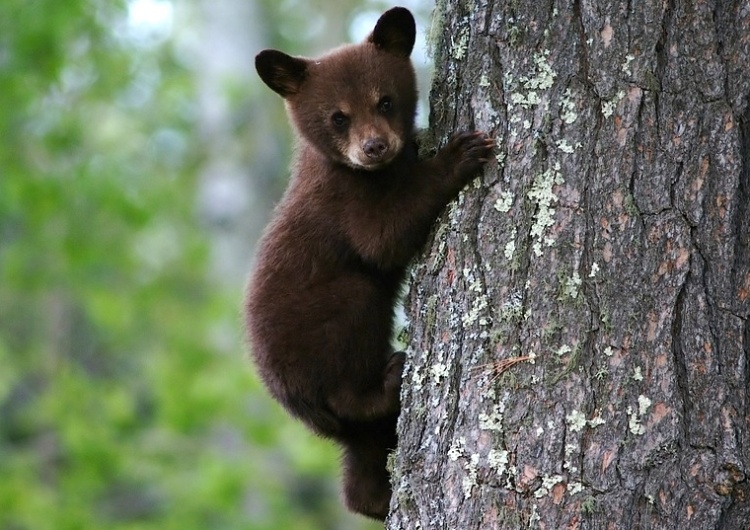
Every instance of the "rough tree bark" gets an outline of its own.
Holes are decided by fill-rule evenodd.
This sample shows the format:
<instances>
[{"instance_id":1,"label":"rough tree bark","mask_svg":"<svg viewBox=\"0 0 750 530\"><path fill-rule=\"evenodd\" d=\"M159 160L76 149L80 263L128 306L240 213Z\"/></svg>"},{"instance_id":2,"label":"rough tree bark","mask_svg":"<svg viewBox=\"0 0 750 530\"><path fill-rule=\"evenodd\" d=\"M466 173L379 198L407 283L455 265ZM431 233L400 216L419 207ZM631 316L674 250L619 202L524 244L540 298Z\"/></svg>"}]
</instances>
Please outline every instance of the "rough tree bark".
<instances>
[{"instance_id":1,"label":"rough tree bark","mask_svg":"<svg viewBox=\"0 0 750 530\"><path fill-rule=\"evenodd\" d=\"M399 449L393 462L395 487L389 529L685 529L748 530L750 524L750 1L642 0L638 2L519 0L450 0L438 7L436 73L432 96L432 128L442 142L456 129L477 127L497 136L497 162L446 211L431 246L415 269L406 311L411 315L410 360L405 372Z\"/></svg>"}]
</instances>

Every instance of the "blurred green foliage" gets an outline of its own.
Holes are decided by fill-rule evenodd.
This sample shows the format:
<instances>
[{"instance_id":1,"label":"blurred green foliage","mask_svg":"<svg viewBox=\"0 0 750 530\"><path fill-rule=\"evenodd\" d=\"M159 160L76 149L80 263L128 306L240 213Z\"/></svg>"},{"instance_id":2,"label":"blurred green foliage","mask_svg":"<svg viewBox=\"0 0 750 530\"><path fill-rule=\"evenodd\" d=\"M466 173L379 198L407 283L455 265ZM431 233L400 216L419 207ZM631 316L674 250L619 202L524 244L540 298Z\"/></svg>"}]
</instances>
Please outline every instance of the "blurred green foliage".
<instances>
[{"instance_id":1,"label":"blurred green foliage","mask_svg":"<svg viewBox=\"0 0 750 530\"><path fill-rule=\"evenodd\" d=\"M209 233L196 214L196 179L206 153L198 134L195 72L169 40L145 48L126 36L127 3L120 1L72 0L2 0L0 10L0 530L133 529L318 529L379 527L342 514L338 499L336 450L329 444L315 439L273 405L253 375L241 338L241 287L231 290L211 276Z\"/></svg>"}]
</instances>

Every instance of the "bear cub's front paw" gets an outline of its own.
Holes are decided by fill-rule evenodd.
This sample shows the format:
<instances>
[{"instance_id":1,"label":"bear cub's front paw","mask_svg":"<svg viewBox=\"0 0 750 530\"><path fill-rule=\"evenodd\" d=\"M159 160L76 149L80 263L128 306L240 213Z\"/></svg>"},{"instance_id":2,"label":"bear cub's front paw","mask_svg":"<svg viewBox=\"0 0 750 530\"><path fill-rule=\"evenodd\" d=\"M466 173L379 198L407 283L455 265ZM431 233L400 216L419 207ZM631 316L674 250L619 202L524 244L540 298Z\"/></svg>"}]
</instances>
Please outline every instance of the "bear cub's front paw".
<instances>
[{"instance_id":1,"label":"bear cub's front paw","mask_svg":"<svg viewBox=\"0 0 750 530\"><path fill-rule=\"evenodd\" d=\"M495 144L494 140L484 133L475 131L465 131L463 132L455 133L445 148L443 152L453 163L454 173L463 183L476 175L479 171L490 159Z\"/></svg>"}]
</instances>

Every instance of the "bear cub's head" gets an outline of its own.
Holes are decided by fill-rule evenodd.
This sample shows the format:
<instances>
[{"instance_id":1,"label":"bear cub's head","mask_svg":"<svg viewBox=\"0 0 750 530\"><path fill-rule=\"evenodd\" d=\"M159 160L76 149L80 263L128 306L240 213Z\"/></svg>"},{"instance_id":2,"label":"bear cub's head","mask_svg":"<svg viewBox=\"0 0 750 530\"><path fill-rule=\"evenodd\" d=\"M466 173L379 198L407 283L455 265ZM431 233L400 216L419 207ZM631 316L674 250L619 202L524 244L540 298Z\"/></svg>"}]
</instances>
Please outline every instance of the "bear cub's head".
<instances>
[{"instance_id":1,"label":"bear cub's head","mask_svg":"<svg viewBox=\"0 0 750 530\"><path fill-rule=\"evenodd\" d=\"M290 117L301 137L329 159L356 169L375 170L388 164L400 153L413 133L417 96L415 73L409 57L413 48L416 32L414 18L407 9L398 7L385 12L379 19L373 31L364 42L340 47L317 59L290 56L277 50L264 50L256 56L256 69L264 82L285 99Z\"/></svg>"}]
</instances>

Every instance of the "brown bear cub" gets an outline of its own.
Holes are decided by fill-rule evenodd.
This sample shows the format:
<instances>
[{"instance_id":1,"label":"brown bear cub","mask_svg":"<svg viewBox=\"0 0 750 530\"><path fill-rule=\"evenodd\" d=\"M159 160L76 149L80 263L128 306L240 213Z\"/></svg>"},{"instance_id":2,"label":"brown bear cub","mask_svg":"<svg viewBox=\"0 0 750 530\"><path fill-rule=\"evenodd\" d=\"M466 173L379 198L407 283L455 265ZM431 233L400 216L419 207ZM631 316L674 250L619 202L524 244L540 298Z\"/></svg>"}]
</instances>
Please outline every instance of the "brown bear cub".
<instances>
[{"instance_id":1,"label":"brown bear cub","mask_svg":"<svg viewBox=\"0 0 750 530\"><path fill-rule=\"evenodd\" d=\"M274 50L263 50L256 58L256 69L264 82L284 98L298 141L292 180L260 242L247 294L246 313L251 348L259 373L271 393L290 412L322 436L332 438L343 447L344 499L350 510L381 520L387 516L392 491L386 466L387 454L396 447L396 427L404 353L391 351L393 308L410 261L425 243L431 226L443 208L489 159L493 142L481 133L457 133L434 158L419 161L413 132L417 93L414 71L409 58L415 39L415 21L407 8L393 8L382 15L370 36L361 44L342 46L317 59L296 58Z\"/></svg>"}]
</instances>

